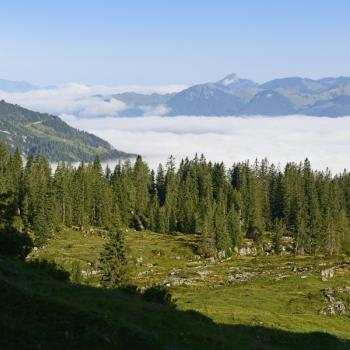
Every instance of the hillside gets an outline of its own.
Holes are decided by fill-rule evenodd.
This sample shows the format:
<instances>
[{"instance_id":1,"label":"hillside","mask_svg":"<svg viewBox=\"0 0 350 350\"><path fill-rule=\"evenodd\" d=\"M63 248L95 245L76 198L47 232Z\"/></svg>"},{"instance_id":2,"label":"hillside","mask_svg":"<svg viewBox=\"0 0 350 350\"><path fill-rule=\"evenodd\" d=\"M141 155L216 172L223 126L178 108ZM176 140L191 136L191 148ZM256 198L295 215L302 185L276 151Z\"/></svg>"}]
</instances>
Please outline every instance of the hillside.
<instances>
[{"instance_id":1,"label":"hillside","mask_svg":"<svg viewBox=\"0 0 350 350\"><path fill-rule=\"evenodd\" d=\"M107 142L96 136L89 133L72 128L58 117L31 111L19 106L0 101L0 141L4 141L9 145L10 149L14 149L17 144L22 152L26 155L39 153L44 155L51 161L92 161L97 153L102 159L109 159L126 158L133 155L116 150Z\"/></svg>"},{"instance_id":2,"label":"hillside","mask_svg":"<svg viewBox=\"0 0 350 350\"><path fill-rule=\"evenodd\" d=\"M165 305L146 302L140 295L128 294L119 290L106 290L94 287L97 283L93 276L94 263L105 241L98 235L66 230L56 235L46 247L33 252L32 258L54 259L67 270L71 271L72 262L80 262L82 271L82 283L90 286L75 285L57 281L32 265L24 264L8 258L0 257L0 297L7 302L0 304L0 348L12 349L21 348L32 349L59 349L63 348L82 349L139 349L262 349L349 349L350 335L348 331L349 316L321 316L318 311L325 303L322 291L326 288L338 288L348 282L349 275L339 270L333 279L322 283L319 273L319 264L334 265L346 262L340 260L305 257L245 257L215 261L200 259L191 251L198 238L194 235L168 235L145 232L128 231L127 238L133 282L140 286L160 283L166 278L178 305L175 309ZM238 276L233 282L219 283L230 275ZM240 275L249 277L239 279Z\"/></svg>"}]
</instances>

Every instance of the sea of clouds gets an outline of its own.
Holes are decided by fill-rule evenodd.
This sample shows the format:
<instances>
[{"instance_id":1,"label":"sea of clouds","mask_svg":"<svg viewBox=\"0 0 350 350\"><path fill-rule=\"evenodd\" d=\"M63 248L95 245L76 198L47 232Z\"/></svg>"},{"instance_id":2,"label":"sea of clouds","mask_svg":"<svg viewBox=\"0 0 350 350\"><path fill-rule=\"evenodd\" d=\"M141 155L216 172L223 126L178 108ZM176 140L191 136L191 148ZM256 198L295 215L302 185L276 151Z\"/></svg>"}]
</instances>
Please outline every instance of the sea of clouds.
<instances>
[{"instance_id":1,"label":"sea of clouds","mask_svg":"<svg viewBox=\"0 0 350 350\"><path fill-rule=\"evenodd\" d=\"M73 126L93 133L105 139L118 149L143 155L154 169L160 162L164 162L171 153L178 161L185 156L193 157L197 153L204 153L207 159L214 161L223 161L228 166L237 161L260 159L267 157L270 161L282 166L287 162L293 161L298 162L308 157L316 169L323 170L329 168L335 173L341 172L346 168L350 168L350 117L338 118L321 118L302 116L266 117L171 117L107 118L82 119L67 115L62 115L63 119Z\"/></svg>"},{"instance_id":2,"label":"sea of clouds","mask_svg":"<svg viewBox=\"0 0 350 350\"><path fill-rule=\"evenodd\" d=\"M90 86L82 84L72 83L68 83L56 87L48 88L42 88L25 92L9 93L0 90L0 98L11 103L15 103L32 110L58 115L65 114L71 114L81 118L101 117L108 116L116 117L121 112L128 107L123 102L114 98L105 99L103 96L130 91L148 94L155 92L166 93L177 92L187 87L183 85L157 86L118 86L114 87L108 86ZM145 110L145 115L160 115L166 112L163 106L157 106L154 108Z\"/></svg>"},{"instance_id":3,"label":"sea of clouds","mask_svg":"<svg viewBox=\"0 0 350 350\"><path fill-rule=\"evenodd\" d=\"M147 87L130 86L124 87L89 86L78 84L66 84L59 87L35 90L23 93L10 93L0 92L0 98L12 103L16 103L30 109L59 115L71 126L91 132L105 139L118 149L143 155L153 168L160 162L165 162L170 154L174 155L178 161L185 156L192 157L197 153L204 153L206 158L213 161L224 161L227 166L231 166L233 162L266 157L271 161L282 166L289 161L299 162L308 157L315 168L323 170L328 167L335 173L350 167L350 117L336 118L323 118L300 116L266 117L261 116L251 117L172 117L162 116L166 111L162 105L146 112L146 117L130 118L118 118L118 114L127 107L124 103L115 99L107 101L96 96L128 91L146 93L159 92L164 93L182 90L183 86Z\"/></svg>"}]
</instances>

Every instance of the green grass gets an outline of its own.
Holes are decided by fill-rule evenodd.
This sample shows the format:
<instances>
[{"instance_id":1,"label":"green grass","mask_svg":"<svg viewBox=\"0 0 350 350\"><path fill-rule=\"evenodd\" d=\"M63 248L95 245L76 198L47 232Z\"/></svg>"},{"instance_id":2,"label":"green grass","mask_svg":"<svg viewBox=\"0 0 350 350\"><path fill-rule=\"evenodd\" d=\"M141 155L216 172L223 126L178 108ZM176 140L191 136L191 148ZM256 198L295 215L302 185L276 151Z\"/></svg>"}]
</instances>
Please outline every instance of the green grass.
<instances>
[{"instance_id":1,"label":"green grass","mask_svg":"<svg viewBox=\"0 0 350 350\"><path fill-rule=\"evenodd\" d=\"M29 258L32 259L39 257L42 259L53 260L66 270L70 272L74 262L78 262L81 266L82 269L87 269L91 263L97 262L101 250L102 250L105 241L101 236L89 234L84 234L80 232L71 230L65 230L56 234L49 240L44 248L37 251L33 250Z\"/></svg>"},{"instance_id":2,"label":"green grass","mask_svg":"<svg viewBox=\"0 0 350 350\"><path fill-rule=\"evenodd\" d=\"M98 285L98 277L87 277L82 280L87 286L77 286L50 282L50 289L47 280L41 276L42 281L36 285L35 279L25 283L31 291L40 292L40 297L46 298L48 291L55 302L67 303L67 313L77 309L88 313L90 317L107 318L111 325L128 323L132 335L137 329L151 341L150 347L172 348L279 349L350 349L350 316L323 316L318 313L325 303L321 290L327 287L336 288L350 285L350 269L336 270L335 277L325 282L321 282L320 269L350 261L348 257L332 258L319 257L265 256L239 258L235 257L221 261L212 261L208 259L198 259L193 250L198 239L197 235L164 235L151 232L137 232L128 230L126 237L129 248L128 256L130 261L132 283L142 287L158 284L168 284L177 302L176 310L164 306L146 303L140 296L127 295L117 290L113 291L93 287ZM103 238L96 235L82 237L83 233L67 230L56 235L44 248L32 253L31 258L36 257L52 259L69 271L77 260L83 270L94 270L104 242ZM248 272L250 278L246 281L232 280L232 276ZM18 278L14 276L12 280L16 285Z\"/></svg>"}]
</instances>

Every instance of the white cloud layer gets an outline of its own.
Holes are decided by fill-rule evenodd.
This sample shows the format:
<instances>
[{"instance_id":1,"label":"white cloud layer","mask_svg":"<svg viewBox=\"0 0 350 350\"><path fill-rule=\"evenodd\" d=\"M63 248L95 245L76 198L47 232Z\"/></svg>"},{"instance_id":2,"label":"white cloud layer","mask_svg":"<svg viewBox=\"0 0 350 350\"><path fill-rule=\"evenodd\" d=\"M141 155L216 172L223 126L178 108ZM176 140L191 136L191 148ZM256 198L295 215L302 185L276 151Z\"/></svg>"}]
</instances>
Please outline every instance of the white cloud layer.
<instances>
[{"instance_id":1,"label":"white cloud layer","mask_svg":"<svg viewBox=\"0 0 350 350\"><path fill-rule=\"evenodd\" d=\"M43 89L33 90L27 92L7 93L0 90L0 99L3 99L11 103L15 103L32 110L42 112L54 114L72 114L84 118L108 116L115 117L127 107L121 100L113 99L106 101L95 96L97 95L107 95L130 91L149 94L154 92L167 93L179 91L186 87L181 85L165 86L119 86L115 87L103 86L90 86L74 83L69 83L56 87ZM149 111L145 113L153 112L153 114L160 115L166 112L163 106L158 106L159 110Z\"/></svg>"},{"instance_id":2,"label":"white cloud layer","mask_svg":"<svg viewBox=\"0 0 350 350\"><path fill-rule=\"evenodd\" d=\"M125 118L80 119L67 115L62 117L71 125L93 133L109 141L112 145L121 150L142 154L150 163L152 167L156 167L158 163L166 161L167 157L172 154L179 160L186 156L193 157L195 153L204 153L209 160L216 161L224 161L227 166L231 166L233 162L266 157L271 161L282 165L290 161L301 161L308 157L315 168L322 170L328 167L334 172L340 172L350 167L350 117L338 118L322 118L302 116L274 117L159 117Z\"/></svg>"},{"instance_id":3,"label":"white cloud layer","mask_svg":"<svg viewBox=\"0 0 350 350\"><path fill-rule=\"evenodd\" d=\"M308 157L316 168L322 170L328 166L333 172L339 172L346 168L350 168L350 117L338 118L323 118L300 116L276 117L164 117L169 112L166 106L161 105L144 110L146 118L114 118L127 107L122 101L114 99L106 101L95 96L131 91L146 93L158 92L162 93L179 91L187 86L127 86L121 87L93 86L71 83L53 88L42 89L21 93L6 93L0 90L0 98L12 103L16 103L32 110L60 115L71 125L94 133L107 140L117 148L125 151L143 154L154 168L159 162L164 162L171 153L179 160L186 156L192 157L196 153L204 153L208 159L215 161L223 161L229 166L236 161L267 157L272 161L283 165L290 160L298 162Z\"/></svg>"}]
</instances>

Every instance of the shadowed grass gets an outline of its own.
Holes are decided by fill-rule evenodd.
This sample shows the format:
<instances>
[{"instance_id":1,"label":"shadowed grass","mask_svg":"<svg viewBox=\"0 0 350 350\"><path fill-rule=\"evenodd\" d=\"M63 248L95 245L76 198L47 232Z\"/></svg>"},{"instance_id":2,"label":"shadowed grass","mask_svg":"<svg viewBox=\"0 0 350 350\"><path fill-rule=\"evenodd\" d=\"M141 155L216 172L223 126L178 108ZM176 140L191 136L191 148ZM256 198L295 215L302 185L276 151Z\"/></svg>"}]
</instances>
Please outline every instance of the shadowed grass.
<instances>
[{"instance_id":1,"label":"shadowed grass","mask_svg":"<svg viewBox=\"0 0 350 350\"><path fill-rule=\"evenodd\" d=\"M3 301L0 305L0 348L9 349L167 349L338 349L349 349L350 343L323 333L302 333L288 332L261 326L230 325L216 324L206 317L192 311L180 311L167 306L146 302L140 296L127 294L118 290L106 290L84 286L79 286L57 281L41 271L16 260L0 257L0 296Z\"/></svg>"},{"instance_id":2,"label":"shadowed grass","mask_svg":"<svg viewBox=\"0 0 350 350\"><path fill-rule=\"evenodd\" d=\"M208 317L217 323L242 327L261 327L269 329L272 333L279 330L295 333L321 332L330 334L340 338L350 340L350 316L325 316L318 313L325 303L321 290L328 287L333 288L342 287L350 284L350 269L336 270L334 278L324 282L320 279L320 271L325 268L348 262L350 258L300 257L288 256L233 257L227 260L213 262L208 259L200 259L193 251L199 236L193 235L166 235L150 232L137 232L129 230L126 236L129 248L129 258L131 266L131 282L139 286L148 286L156 284L169 285L172 293L176 300L178 310L186 311L195 310ZM98 254L104 243L102 237L91 235L82 238L82 233L73 231L65 231L49 242L46 248L37 252L37 256L55 260L69 271L73 261L80 261L83 269L89 269L98 258ZM99 281L96 277L86 278L82 282L94 286ZM245 273L250 274L248 280L241 280L235 276Z\"/></svg>"}]
</instances>

